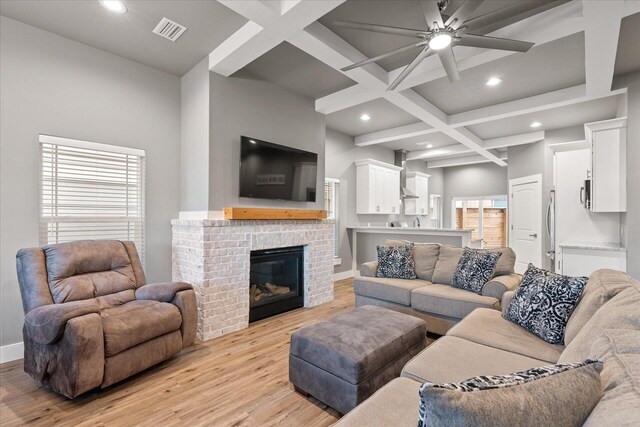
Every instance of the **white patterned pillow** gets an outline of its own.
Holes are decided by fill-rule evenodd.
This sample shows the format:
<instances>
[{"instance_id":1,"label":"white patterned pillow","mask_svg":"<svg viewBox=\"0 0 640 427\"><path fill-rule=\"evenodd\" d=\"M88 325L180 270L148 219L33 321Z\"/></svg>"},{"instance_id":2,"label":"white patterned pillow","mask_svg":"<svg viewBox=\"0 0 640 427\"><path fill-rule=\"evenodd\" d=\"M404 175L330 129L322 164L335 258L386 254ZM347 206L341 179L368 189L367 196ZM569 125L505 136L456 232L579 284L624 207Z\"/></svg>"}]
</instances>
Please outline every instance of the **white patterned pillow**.
<instances>
[{"instance_id":1,"label":"white patterned pillow","mask_svg":"<svg viewBox=\"0 0 640 427\"><path fill-rule=\"evenodd\" d=\"M376 277L383 278L414 279L416 278L413 254L413 243L405 245L381 245L377 246L378 260L378 264L376 272Z\"/></svg>"},{"instance_id":2,"label":"white patterned pillow","mask_svg":"<svg viewBox=\"0 0 640 427\"><path fill-rule=\"evenodd\" d=\"M529 264L528 268L523 277L521 284L517 289L503 317L523 327L548 342L554 344L563 344L566 324L578 301L588 280L588 277L573 277L556 274Z\"/></svg>"},{"instance_id":3,"label":"white patterned pillow","mask_svg":"<svg viewBox=\"0 0 640 427\"><path fill-rule=\"evenodd\" d=\"M467 290L477 294L481 294L483 287L493 276L498 261L501 256L501 252L495 252L483 250L473 249L466 247L457 265L452 282L453 287Z\"/></svg>"},{"instance_id":4,"label":"white patterned pillow","mask_svg":"<svg viewBox=\"0 0 640 427\"><path fill-rule=\"evenodd\" d=\"M600 398L600 379L599 375L603 365L599 360L588 359L583 362L549 365L501 376L477 376L458 383L435 384L426 382L419 389L420 402L418 427L426 427L444 425L451 427L459 425L490 426L513 425L516 418L519 426L538 425L574 425L567 417L563 418L563 413L553 414L554 409L566 410L565 405L557 403L558 394L567 404L576 403L572 415L573 419L584 421ZM558 376L554 382L540 382L530 388L497 395L490 392L520 386L534 381L577 369L583 369L571 378ZM574 386L580 386L581 399L575 396ZM543 414L536 412L536 405L541 405L546 408ZM552 400L548 405L538 400L545 398ZM551 417L553 421L544 420Z\"/></svg>"}]
</instances>

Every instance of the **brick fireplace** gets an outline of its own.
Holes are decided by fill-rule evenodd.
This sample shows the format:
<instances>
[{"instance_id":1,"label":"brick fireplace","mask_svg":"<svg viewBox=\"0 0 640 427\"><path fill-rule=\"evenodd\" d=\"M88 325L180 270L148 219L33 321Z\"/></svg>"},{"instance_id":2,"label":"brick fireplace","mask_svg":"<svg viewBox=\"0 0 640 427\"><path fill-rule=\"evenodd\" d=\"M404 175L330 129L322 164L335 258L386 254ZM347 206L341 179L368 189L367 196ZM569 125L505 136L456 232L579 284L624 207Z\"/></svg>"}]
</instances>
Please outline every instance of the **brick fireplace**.
<instances>
[{"instance_id":1,"label":"brick fireplace","mask_svg":"<svg viewBox=\"0 0 640 427\"><path fill-rule=\"evenodd\" d=\"M248 327L250 303L250 259L252 251L302 246L304 254L303 266L304 276L304 307L311 307L333 300L333 273L332 220L212 220L208 219L188 220L172 220L172 275L174 281L184 281L193 284L198 304L198 339L207 340Z\"/></svg>"}]
</instances>

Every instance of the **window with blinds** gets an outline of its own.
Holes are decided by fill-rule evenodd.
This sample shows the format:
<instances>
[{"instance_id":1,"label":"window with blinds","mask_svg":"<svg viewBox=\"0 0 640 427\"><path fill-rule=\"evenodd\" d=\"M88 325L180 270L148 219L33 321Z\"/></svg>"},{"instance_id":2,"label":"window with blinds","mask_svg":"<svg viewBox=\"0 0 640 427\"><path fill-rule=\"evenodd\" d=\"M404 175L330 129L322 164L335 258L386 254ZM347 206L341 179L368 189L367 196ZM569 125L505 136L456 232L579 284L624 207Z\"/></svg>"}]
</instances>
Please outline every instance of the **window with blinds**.
<instances>
[{"instance_id":1,"label":"window with blinds","mask_svg":"<svg viewBox=\"0 0 640 427\"><path fill-rule=\"evenodd\" d=\"M333 231L333 238L334 258L339 258L340 234L340 229L338 213L339 188L340 184L339 180L330 178L326 178L324 188L324 206L327 213L327 217L334 220Z\"/></svg>"},{"instance_id":2,"label":"window with blinds","mask_svg":"<svg viewBox=\"0 0 640 427\"><path fill-rule=\"evenodd\" d=\"M145 152L141 150L56 137L44 135L40 135L41 160L40 223L40 244L50 244L85 239L107 239L130 240L135 243L142 261L144 264Z\"/></svg>"}]
</instances>

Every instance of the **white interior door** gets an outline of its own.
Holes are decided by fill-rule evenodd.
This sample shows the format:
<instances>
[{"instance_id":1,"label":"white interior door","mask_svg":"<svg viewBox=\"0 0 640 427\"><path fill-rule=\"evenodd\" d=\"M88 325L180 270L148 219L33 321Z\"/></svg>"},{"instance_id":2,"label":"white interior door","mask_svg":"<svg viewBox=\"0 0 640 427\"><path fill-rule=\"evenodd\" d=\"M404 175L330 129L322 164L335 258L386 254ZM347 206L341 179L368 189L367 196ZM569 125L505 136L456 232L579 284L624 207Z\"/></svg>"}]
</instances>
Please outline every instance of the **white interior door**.
<instances>
[{"instance_id":1,"label":"white interior door","mask_svg":"<svg viewBox=\"0 0 640 427\"><path fill-rule=\"evenodd\" d=\"M509 208L509 225L510 230L509 237L510 246L516 253L515 272L524 273L529 262L541 268L542 262L542 239L541 200L541 174L527 177L509 180L510 199Z\"/></svg>"}]
</instances>

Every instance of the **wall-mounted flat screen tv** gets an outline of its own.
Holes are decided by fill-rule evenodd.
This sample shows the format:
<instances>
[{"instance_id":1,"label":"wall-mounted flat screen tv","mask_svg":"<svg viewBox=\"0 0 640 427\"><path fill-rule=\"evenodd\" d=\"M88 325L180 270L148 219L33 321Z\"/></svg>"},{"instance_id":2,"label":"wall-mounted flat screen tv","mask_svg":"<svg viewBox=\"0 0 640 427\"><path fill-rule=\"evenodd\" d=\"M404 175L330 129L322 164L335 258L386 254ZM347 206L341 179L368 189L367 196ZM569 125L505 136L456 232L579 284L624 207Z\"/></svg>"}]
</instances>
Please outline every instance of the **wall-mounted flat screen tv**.
<instances>
[{"instance_id":1,"label":"wall-mounted flat screen tv","mask_svg":"<svg viewBox=\"0 0 640 427\"><path fill-rule=\"evenodd\" d=\"M308 202L316 202L317 165L318 154L248 137L242 135L241 140L239 197Z\"/></svg>"}]
</instances>

